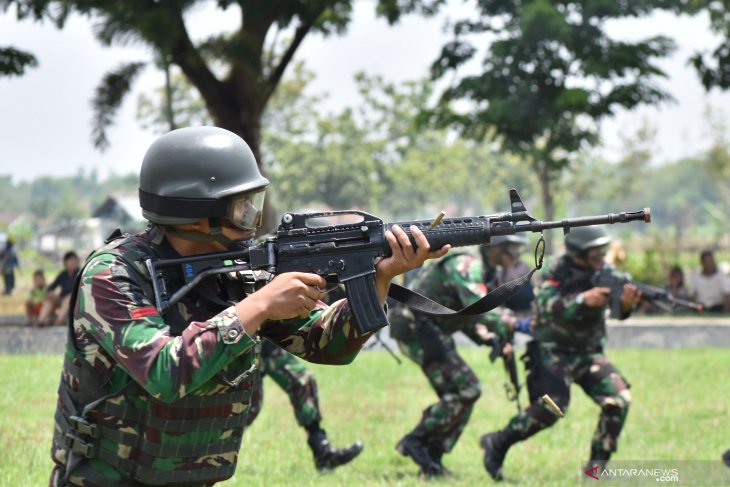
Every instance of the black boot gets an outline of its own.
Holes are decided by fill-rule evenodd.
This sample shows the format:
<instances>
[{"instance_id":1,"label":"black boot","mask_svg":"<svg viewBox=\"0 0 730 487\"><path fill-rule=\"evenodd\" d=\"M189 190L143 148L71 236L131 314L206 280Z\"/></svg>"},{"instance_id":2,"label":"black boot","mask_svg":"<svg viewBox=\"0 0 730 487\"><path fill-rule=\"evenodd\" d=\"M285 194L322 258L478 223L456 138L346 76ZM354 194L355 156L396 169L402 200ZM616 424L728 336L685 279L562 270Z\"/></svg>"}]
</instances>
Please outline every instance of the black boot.
<instances>
[{"instance_id":1,"label":"black boot","mask_svg":"<svg viewBox=\"0 0 730 487\"><path fill-rule=\"evenodd\" d=\"M319 429L309 434L308 444L313 454L316 467L319 472L328 471L350 462L362 452L363 446L361 442L357 441L349 447L338 449L331 446L324 430Z\"/></svg>"},{"instance_id":2,"label":"black boot","mask_svg":"<svg viewBox=\"0 0 730 487\"><path fill-rule=\"evenodd\" d=\"M420 468L421 475L428 477L437 476L443 474L443 467L432 458L429 452L428 445L425 432L420 425L416 429L402 438L396 446L396 450L404 456L409 456Z\"/></svg>"},{"instance_id":3,"label":"black boot","mask_svg":"<svg viewBox=\"0 0 730 487\"><path fill-rule=\"evenodd\" d=\"M594 471L594 475L598 476L600 473L606 466L611 455L611 452L599 450L592 448L591 451L591 457L587 464L586 464L584 468L584 472L592 470Z\"/></svg>"},{"instance_id":4,"label":"black boot","mask_svg":"<svg viewBox=\"0 0 730 487\"><path fill-rule=\"evenodd\" d=\"M730 449L728 449L722 456L723 461L729 468L730 466Z\"/></svg>"},{"instance_id":5,"label":"black boot","mask_svg":"<svg viewBox=\"0 0 730 487\"><path fill-rule=\"evenodd\" d=\"M484 457L483 462L485 468L494 481L500 481L504 479L502 468L505 457L508 449L518 440L507 432L503 430L484 434L480 439L480 445L484 452Z\"/></svg>"},{"instance_id":6,"label":"black boot","mask_svg":"<svg viewBox=\"0 0 730 487\"><path fill-rule=\"evenodd\" d=\"M448 469L442 464L442 458L445 453L443 447L434 443L430 443L427 449L430 456L433 461L438 465L441 470L440 475L452 475L452 472Z\"/></svg>"}]
</instances>

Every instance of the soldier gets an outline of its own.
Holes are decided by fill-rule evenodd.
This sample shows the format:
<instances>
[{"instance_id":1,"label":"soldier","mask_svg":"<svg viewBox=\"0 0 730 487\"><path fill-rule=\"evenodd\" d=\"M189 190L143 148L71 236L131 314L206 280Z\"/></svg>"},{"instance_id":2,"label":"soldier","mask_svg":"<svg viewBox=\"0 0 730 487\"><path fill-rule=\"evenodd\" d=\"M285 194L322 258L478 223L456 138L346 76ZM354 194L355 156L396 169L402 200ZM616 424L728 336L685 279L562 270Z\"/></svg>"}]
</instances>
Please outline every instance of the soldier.
<instances>
[{"instance_id":1,"label":"soldier","mask_svg":"<svg viewBox=\"0 0 730 487\"><path fill-rule=\"evenodd\" d=\"M260 221L267 180L260 174L254 156L245 142L233 133L212 126L177 129L158 138L145 154L140 173L140 205L151 226L141 233L118 237L89 257L73 290L67 349L60 382L53 439L51 486L210 485L233 476L257 375L257 357L262 337L298 356L318 363L343 364L351 362L370 335L356 332L346 299L328 308L320 299L326 281L317 274L294 272L279 274L266 284L247 293L240 279L225 274L207 278L162 316L158 313L146 262L148 258L176 258L242 248L253 236ZM385 234L394 254L376 263L375 284L382 304L393 277L421 265L427 257L442 257L449 246L431 253L423 233L411 227L417 250L400 227ZM165 281L171 290L182 284L183 276L169 275Z\"/></svg>"},{"instance_id":2,"label":"soldier","mask_svg":"<svg viewBox=\"0 0 730 487\"><path fill-rule=\"evenodd\" d=\"M331 470L341 465L348 463L360 454L363 449L362 443L358 441L348 447L339 449L331 446L325 431L321 427L322 416L320 412L316 380L313 373L307 369L300 360L266 340L262 340L260 364L261 381L253 397L249 414L248 426L252 423L260 412L263 404L263 379L265 375L270 376L287 394L294 410L296 419L299 425L307 431L308 438L307 442L312 452L317 470L322 472Z\"/></svg>"},{"instance_id":3,"label":"soldier","mask_svg":"<svg viewBox=\"0 0 730 487\"><path fill-rule=\"evenodd\" d=\"M607 266L604 259L611 238L603 227L584 227L571 230L565 238L566 253L548 270L537 296L537 319L533 333L535 338L528 344L528 372L527 383L531 405L524 411L511 419L504 429L483 435L479 442L484 451L484 467L494 480L503 480L502 464L509 447L556 423L557 418L539 399L545 394L549 395L562 410L566 412L570 398L570 384L575 381L602 409L591 446L589 466L604 465L616 449L618 437L624 423L631 399L628 382L604 355L603 349L606 337L605 316L610 288L593 287L592 280L595 272ZM640 294L633 284L625 284L621 298L623 319L627 318L640 299Z\"/></svg>"},{"instance_id":4,"label":"soldier","mask_svg":"<svg viewBox=\"0 0 730 487\"><path fill-rule=\"evenodd\" d=\"M439 397L439 401L425 409L417 426L400 440L396 448L403 456L408 456L419 466L421 475L428 477L449 473L442 463L442 456L452 450L468 421L474 405L481 393L480 384L475 374L458 353L452 334L460 330L478 345L487 345L491 343L487 325L501 335L509 338L514 319L508 311L494 310L485 315L473 317L438 317L412 311L402 306L390 306L391 334L404 354L419 365ZM456 252L415 272L409 287L453 309L463 308L483 297L487 292L485 270L490 268L480 258L466 252Z\"/></svg>"},{"instance_id":5,"label":"soldier","mask_svg":"<svg viewBox=\"0 0 730 487\"><path fill-rule=\"evenodd\" d=\"M493 236L489 245L480 247L486 265L485 270L487 288L492 289L530 272L530 266L519 258L529 241L526 237L519 235ZM504 303L504 307L510 309L519 317L524 317L532 314L532 303L534 299L533 287L529 284L522 287Z\"/></svg>"}]
</instances>

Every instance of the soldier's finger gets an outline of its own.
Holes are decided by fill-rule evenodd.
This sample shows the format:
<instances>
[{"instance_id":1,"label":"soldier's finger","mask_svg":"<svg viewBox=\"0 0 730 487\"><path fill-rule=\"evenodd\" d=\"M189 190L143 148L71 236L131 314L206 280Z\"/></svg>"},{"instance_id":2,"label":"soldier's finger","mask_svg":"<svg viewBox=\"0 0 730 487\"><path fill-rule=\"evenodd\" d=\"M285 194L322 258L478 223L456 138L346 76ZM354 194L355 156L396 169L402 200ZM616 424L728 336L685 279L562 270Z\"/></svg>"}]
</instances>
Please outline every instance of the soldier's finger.
<instances>
[{"instance_id":1,"label":"soldier's finger","mask_svg":"<svg viewBox=\"0 0 730 487\"><path fill-rule=\"evenodd\" d=\"M406 259L410 260L415 255L415 251L408 235L401 227L397 225L393 225L391 229L394 235L401 250L402 254ZM412 225L411 230L414 228Z\"/></svg>"},{"instance_id":2,"label":"soldier's finger","mask_svg":"<svg viewBox=\"0 0 730 487\"><path fill-rule=\"evenodd\" d=\"M297 278L302 282L308 286L323 289L326 287L326 282L325 278L317 274L312 273L308 273L298 272L300 273L295 273Z\"/></svg>"},{"instance_id":3,"label":"soldier's finger","mask_svg":"<svg viewBox=\"0 0 730 487\"><path fill-rule=\"evenodd\" d=\"M411 225L409 229L410 230L416 244L415 255L422 259L426 257L430 250L430 245L426 237L419 227Z\"/></svg>"},{"instance_id":4,"label":"soldier's finger","mask_svg":"<svg viewBox=\"0 0 730 487\"><path fill-rule=\"evenodd\" d=\"M402 250L395 235L390 229L385 232L385 237L389 244L391 249L392 258L398 258L402 257Z\"/></svg>"}]
</instances>

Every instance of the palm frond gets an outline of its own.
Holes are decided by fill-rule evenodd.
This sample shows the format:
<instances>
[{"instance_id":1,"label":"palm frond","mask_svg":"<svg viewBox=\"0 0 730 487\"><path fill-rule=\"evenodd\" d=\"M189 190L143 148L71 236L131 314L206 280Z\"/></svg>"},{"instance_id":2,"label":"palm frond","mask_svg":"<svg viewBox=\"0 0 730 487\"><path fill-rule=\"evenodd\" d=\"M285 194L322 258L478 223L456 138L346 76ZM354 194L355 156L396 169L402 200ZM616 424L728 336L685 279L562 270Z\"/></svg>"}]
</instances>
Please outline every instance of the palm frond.
<instances>
[{"instance_id":1,"label":"palm frond","mask_svg":"<svg viewBox=\"0 0 730 487\"><path fill-rule=\"evenodd\" d=\"M106 150L109 145L106 131L114 122L114 118L118 109L126 96L131 91L132 83L147 63L143 62L124 63L115 70L106 74L97 88L92 103L93 114L91 139L94 147L102 151Z\"/></svg>"}]
</instances>

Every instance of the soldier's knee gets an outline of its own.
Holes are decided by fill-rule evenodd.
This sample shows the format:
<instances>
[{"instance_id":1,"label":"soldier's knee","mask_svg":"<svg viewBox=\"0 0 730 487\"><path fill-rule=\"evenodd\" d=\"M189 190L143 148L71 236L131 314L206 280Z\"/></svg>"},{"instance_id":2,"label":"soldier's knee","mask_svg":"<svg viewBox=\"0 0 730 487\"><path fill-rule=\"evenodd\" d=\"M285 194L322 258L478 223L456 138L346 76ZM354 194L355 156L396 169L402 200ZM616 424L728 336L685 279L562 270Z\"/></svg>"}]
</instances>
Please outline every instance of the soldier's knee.
<instances>
[{"instance_id":1,"label":"soldier's knee","mask_svg":"<svg viewBox=\"0 0 730 487\"><path fill-rule=\"evenodd\" d=\"M460 387L457 394L460 402L466 405L471 405L477 401L480 397L482 393L481 384L477 381L470 381L461 387Z\"/></svg>"},{"instance_id":2,"label":"soldier's knee","mask_svg":"<svg viewBox=\"0 0 730 487\"><path fill-rule=\"evenodd\" d=\"M630 391L626 389L613 396L609 397L602 403L601 407L604 412L611 415L624 416L627 414L631 404L632 398Z\"/></svg>"}]
</instances>

